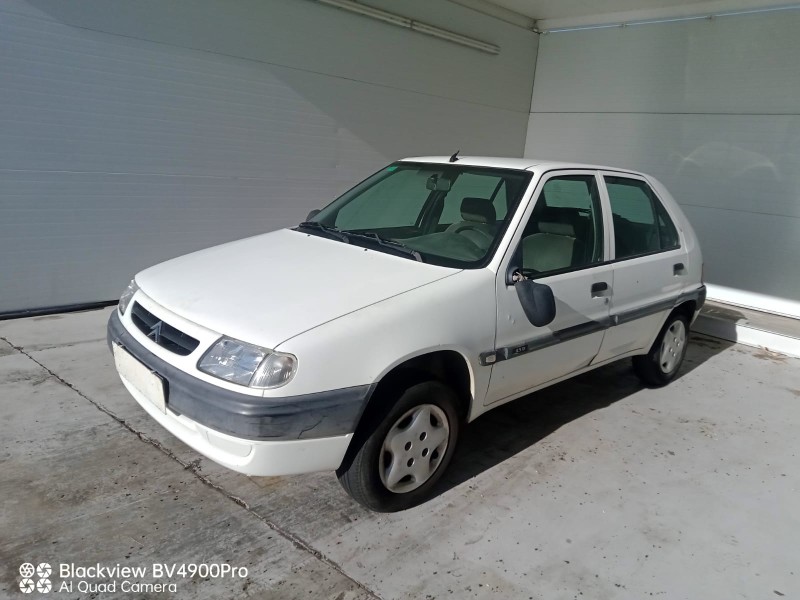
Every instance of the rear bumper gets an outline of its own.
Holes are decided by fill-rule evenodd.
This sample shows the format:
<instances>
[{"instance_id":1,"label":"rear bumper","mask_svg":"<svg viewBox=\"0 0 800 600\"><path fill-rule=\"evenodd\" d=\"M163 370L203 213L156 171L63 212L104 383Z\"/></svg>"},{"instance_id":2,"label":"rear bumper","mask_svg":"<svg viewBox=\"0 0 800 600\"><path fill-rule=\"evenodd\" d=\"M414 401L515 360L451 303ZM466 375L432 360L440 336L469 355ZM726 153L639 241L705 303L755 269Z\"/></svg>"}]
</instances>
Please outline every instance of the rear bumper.
<instances>
[{"instance_id":1,"label":"rear bumper","mask_svg":"<svg viewBox=\"0 0 800 600\"><path fill-rule=\"evenodd\" d=\"M685 299L694 300L695 302L695 307L694 314L692 318L692 323L696 319L705 303L707 295L707 291L706 287L703 283L700 287L687 294L683 294L688 297Z\"/></svg>"},{"instance_id":2,"label":"rear bumper","mask_svg":"<svg viewBox=\"0 0 800 600\"><path fill-rule=\"evenodd\" d=\"M166 411L162 412L139 390L122 377L123 382L130 393L151 416L175 436L211 459L229 468L251 475L275 475L337 469L340 464L364 407L372 390L372 386L362 386L299 396L267 398L238 393L208 383L172 366L148 350L125 329L118 312L114 310L108 322L107 339L110 348L116 343L165 381L167 389Z\"/></svg>"}]
</instances>

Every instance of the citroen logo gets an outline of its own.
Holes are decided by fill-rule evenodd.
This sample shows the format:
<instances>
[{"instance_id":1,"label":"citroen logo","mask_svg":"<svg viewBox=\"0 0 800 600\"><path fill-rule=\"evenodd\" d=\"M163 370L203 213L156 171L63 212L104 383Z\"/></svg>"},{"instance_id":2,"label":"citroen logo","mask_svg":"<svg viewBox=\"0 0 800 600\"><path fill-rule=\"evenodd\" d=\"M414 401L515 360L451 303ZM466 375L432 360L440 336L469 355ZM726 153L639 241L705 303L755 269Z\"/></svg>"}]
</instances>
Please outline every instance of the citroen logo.
<instances>
[{"instance_id":1,"label":"citroen logo","mask_svg":"<svg viewBox=\"0 0 800 600\"><path fill-rule=\"evenodd\" d=\"M161 331L163 323L162 321L158 321L150 328L150 332L146 336L152 338L155 343L158 344L160 343Z\"/></svg>"}]
</instances>

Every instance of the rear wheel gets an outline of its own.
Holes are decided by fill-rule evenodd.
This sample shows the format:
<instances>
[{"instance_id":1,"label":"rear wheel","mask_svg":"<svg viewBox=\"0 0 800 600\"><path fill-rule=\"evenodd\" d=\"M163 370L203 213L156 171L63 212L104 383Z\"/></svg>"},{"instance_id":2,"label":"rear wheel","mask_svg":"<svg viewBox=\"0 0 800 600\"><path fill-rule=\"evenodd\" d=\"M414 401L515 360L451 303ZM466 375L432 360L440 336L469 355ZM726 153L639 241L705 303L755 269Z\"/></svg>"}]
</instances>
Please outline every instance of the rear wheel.
<instances>
[{"instance_id":1,"label":"rear wheel","mask_svg":"<svg viewBox=\"0 0 800 600\"><path fill-rule=\"evenodd\" d=\"M687 351L689 326L687 317L682 313L675 313L670 316L647 355L633 357L634 371L645 384L658 387L666 385L676 377Z\"/></svg>"},{"instance_id":2,"label":"rear wheel","mask_svg":"<svg viewBox=\"0 0 800 600\"><path fill-rule=\"evenodd\" d=\"M351 461L345 463L337 473L341 485L357 502L370 509L381 512L394 512L412 507L428 499L433 488L444 472L454 453L459 431L458 401L453 391L442 383L434 381L425 381L408 387L382 417L365 426L370 428L361 446Z\"/></svg>"}]
</instances>

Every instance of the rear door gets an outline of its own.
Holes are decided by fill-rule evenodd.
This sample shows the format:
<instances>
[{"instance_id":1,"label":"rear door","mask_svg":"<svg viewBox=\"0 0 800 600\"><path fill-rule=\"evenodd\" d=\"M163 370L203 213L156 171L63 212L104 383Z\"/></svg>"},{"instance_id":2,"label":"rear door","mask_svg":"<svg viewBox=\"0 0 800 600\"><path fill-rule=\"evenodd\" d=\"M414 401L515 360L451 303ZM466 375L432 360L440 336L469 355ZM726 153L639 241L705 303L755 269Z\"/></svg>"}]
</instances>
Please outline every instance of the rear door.
<instances>
[{"instance_id":1,"label":"rear door","mask_svg":"<svg viewBox=\"0 0 800 600\"><path fill-rule=\"evenodd\" d=\"M684 287L687 279L687 254L675 225L675 220L644 178L634 175L611 172L601 172L601 192L611 213L612 247L612 262L614 270L614 286L611 298L611 327L606 333L594 362L601 362L634 351L644 349L651 343Z\"/></svg>"}]
</instances>

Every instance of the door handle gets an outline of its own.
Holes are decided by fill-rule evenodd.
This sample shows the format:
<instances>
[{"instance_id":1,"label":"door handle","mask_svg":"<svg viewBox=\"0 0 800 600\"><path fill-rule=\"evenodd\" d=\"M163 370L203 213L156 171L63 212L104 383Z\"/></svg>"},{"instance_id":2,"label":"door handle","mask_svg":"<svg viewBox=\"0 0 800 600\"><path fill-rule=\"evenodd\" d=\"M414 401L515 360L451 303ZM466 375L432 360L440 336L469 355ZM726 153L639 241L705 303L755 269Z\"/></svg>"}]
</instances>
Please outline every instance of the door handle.
<instances>
[{"instance_id":1,"label":"door handle","mask_svg":"<svg viewBox=\"0 0 800 600\"><path fill-rule=\"evenodd\" d=\"M604 295L609 289L607 282L596 282L591 287L591 297L598 297Z\"/></svg>"},{"instance_id":2,"label":"door handle","mask_svg":"<svg viewBox=\"0 0 800 600\"><path fill-rule=\"evenodd\" d=\"M673 275L677 276L682 275L685 273L685 267L683 263L677 263L673 265Z\"/></svg>"}]
</instances>

